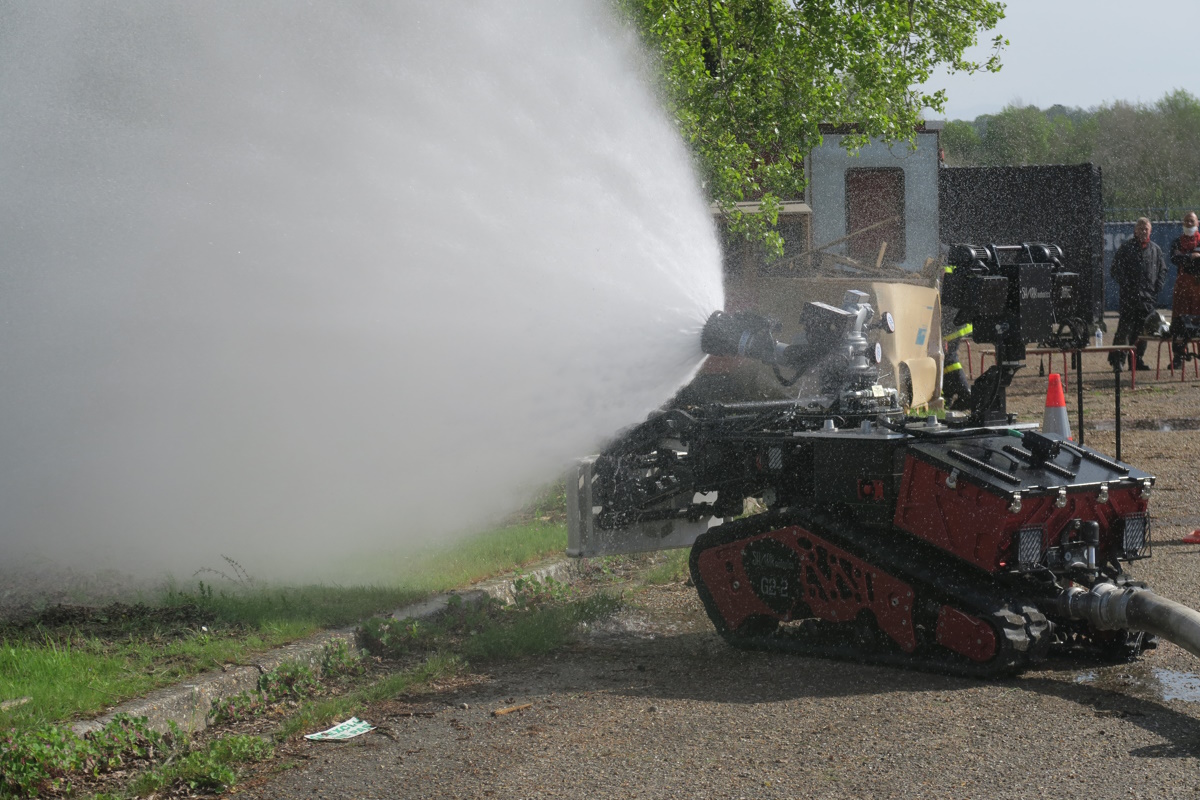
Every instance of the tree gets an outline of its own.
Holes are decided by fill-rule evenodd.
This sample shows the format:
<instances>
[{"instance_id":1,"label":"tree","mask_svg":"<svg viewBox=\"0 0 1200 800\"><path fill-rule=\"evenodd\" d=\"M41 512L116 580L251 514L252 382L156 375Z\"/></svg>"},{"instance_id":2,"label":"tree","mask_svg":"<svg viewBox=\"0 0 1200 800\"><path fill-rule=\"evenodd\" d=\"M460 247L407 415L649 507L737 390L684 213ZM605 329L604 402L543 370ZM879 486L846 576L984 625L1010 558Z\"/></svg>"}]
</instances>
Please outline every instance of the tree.
<instances>
[{"instance_id":1,"label":"tree","mask_svg":"<svg viewBox=\"0 0 1200 800\"><path fill-rule=\"evenodd\" d=\"M820 124L852 126L856 133L846 144L861 145L869 136L891 141L910 141L926 107L940 113L946 100L944 90L928 92L920 88L940 65L952 71L998 70L998 51L1007 42L996 36L992 55L983 62L968 61L963 55L979 34L994 27L1003 16L1003 3L990 0L641 0L616 0L660 62L664 97L693 153L704 189L722 208L732 229L765 242L778 253L782 241L768 229L776 224L780 199L798 196L804 188L803 157L821 141ZM742 200L760 200L763 214L741 215L733 205Z\"/></svg>"},{"instance_id":2,"label":"tree","mask_svg":"<svg viewBox=\"0 0 1200 800\"><path fill-rule=\"evenodd\" d=\"M952 166L962 166L975 165L982 162L982 154L983 140L975 126L969 122L955 120L947 122L940 136L941 145L944 152L947 165Z\"/></svg>"},{"instance_id":3,"label":"tree","mask_svg":"<svg viewBox=\"0 0 1200 800\"><path fill-rule=\"evenodd\" d=\"M952 166L1095 163L1103 169L1105 206L1126 218L1142 213L1175 215L1200 204L1200 187L1196 186L1200 170L1200 100L1184 90L1174 90L1150 106L1119 101L1090 110L1054 106L1044 112L1035 107L1006 106L999 114L979 116L973 122L949 121L942 135L948 163Z\"/></svg>"},{"instance_id":4,"label":"tree","mask_svg":"<svg viewBox=\"0 0 1200 800\"><path fill-rule=\"evenodd\" d=\"M948 164L952 166L1078 163L1088 161L1094 149L1097 129L1094 113L1058 105L1043 112L1036 107L1009 105L998 114L980 116L973 122L947 121L942 137Z\"/></svg>"},{"instance_id":5,"label":"tree","mask_svg":"<svg viewBox=\"0 0 1200 800\"><path fill-rule=\"evenodd\" d=\"M1168 148L1167 133L1152 109L1143 105L1119 101L1099 109L1095 114L1101 133L1092 159L1102 167L1104 186L1104 202L1108 208L1148 208L1168 205L1170 201L1161 190L1171 178L1165 166L1172 160Z\"/></svg>"}]
</instances>

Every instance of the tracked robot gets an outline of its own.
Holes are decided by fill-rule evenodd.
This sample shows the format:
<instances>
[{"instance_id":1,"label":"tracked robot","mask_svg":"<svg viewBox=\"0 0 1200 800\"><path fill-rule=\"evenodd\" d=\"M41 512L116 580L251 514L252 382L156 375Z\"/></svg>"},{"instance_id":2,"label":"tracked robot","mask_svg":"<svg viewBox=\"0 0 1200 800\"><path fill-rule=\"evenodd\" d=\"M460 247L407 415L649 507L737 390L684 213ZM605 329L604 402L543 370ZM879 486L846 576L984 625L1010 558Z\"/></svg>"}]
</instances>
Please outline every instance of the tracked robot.
<instances>
[{"instance_id":1,"label":"tracked robot","mask_svg":"<svg viewBox=\"0 0 1200 800\"><path fill-rule=\"evenodd\" d=\"M771 366L782 383L802 385L808 393L794 400L670 407L625 432L601 453L584 460L568 484L570 555L689 546L691 579L716 630L736 647L779 650L975 676L1009 675L1060 652L1115 660L1135 658L1162 636L1200 655L1200 613L1160 597L1127 573L1126 565L1151 554L1150 500L1155 476L1030 424L1020 424L1007 412L1005 390L1023 363L1026 345L1056 334L1056 310L1069 306L1078 277L1063 268L1059 249L1051 244L953 246L949 253L956 277L942 286L943 295L974 328L974 340L994 345L998 362L976 380L970 411L920 418L906 415L895 390L879 384L880 338L895 330L889 313L876 313L863 292L848 292L841 306L812 302L801 311L802 335L789 344L776 341L777 324L751 312L714 312L701 333L701 348L710 355L751 357ZM767 511L743 517L745 499L754 497Z\"/></svg>"}]
</instances>

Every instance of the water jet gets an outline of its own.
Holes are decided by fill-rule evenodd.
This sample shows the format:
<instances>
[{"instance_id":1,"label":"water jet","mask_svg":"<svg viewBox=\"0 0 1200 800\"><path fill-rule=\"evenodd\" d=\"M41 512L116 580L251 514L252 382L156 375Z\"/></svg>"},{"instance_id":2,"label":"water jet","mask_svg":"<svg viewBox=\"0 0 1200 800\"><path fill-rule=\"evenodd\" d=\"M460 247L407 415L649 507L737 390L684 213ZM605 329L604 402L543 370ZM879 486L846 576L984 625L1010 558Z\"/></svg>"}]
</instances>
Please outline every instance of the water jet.
<instances>
[{"instance_id":1,"label":"water jet","mask_svg":"<svg viewBox=\"0 0 1200 800\"><path fill-rule=\"evenodd\" d=\"M459 6L409 3L163 3L146 1L5 6L0 14L0 235L7 251L0 286L5 324L0 338L0 562L189 571L229 553L259 576L314 570L339 554L446 536L505 512L574 457L666 400L700 365L698 333L710 311L723 306L718 245L685 148L657 100L635 37L595 3Z\"/></svg>"}]
</instances>

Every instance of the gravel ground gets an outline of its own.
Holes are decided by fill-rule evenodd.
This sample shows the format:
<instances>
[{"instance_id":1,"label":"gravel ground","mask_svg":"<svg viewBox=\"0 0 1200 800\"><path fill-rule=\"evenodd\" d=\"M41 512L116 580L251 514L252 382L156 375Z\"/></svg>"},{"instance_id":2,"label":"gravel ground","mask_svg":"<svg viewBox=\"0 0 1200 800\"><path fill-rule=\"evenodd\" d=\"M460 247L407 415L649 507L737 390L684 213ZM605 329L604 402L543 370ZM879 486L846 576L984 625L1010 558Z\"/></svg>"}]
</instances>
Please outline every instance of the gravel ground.
<instances>
[{"instance_id":1,"label":"gravel ground","mask_svg":"<svg viewBox=\"0 0 1200 800\"><path fill-rule=\"evenodd\" d=\"M745 653L728 648L713 632L692 589L677 585L648 590L619 618L590 629L569 652L499 669L484 679L419 698L433 716L405 716L413 707L393 702L367 711L380 730L345 744L295 744L296 768L252 782L242 793L253 798L332 797L803 798L1200 798L1200 665L1186 652L1166 642L1134 664L1109 666L1065 662L1009 680L986 682L777 654ZM1181 535L1200 525L1197 472L1200 427L1200 381L1139 380L1137 392L1129 392L1125 374L1123 458L1156 474L1154 557L1136 571L1163 595L1200 609L1200 547L1179 543ZM1085 358L1085 443L1114 453L1113 410L1113 381L1100 356ZM1012 390L1010 407L1026 420L1040 419L1045 389L1036 360ZM531 707L499 717L489 712L523 703ZM1074 375L1068 405L1075 426Z\"/></svg>"}]
</instances>

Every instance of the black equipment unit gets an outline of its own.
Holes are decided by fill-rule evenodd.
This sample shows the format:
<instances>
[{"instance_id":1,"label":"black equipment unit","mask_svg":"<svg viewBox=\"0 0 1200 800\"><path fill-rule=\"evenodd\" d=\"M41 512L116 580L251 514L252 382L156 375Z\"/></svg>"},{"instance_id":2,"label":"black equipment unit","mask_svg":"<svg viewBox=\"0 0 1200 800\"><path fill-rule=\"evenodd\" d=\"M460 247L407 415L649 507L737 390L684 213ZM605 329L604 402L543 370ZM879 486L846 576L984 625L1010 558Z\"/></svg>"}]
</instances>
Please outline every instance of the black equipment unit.
<instances>
[{"instance_id":1,"label":"black equipment unit","mask_svg":"<svg viewBox=\"0 0 1200 800\"><path fill-rule=\"evenodd\" d=\"M1055 346L1082 347L1102 319L1104 299L1104 230L1101 168L1093 164L980 167L946 167L939 170L939 233L942 242L975 242L980 241L1055 242L1062 250L1061 262L1066 271L1078 275L1076 293L1050 336L1027 341Z\"/></svg>"}]
</instances>

